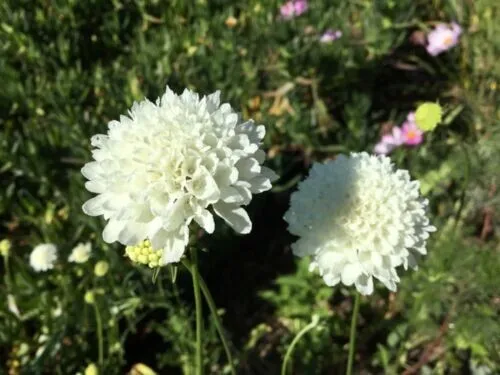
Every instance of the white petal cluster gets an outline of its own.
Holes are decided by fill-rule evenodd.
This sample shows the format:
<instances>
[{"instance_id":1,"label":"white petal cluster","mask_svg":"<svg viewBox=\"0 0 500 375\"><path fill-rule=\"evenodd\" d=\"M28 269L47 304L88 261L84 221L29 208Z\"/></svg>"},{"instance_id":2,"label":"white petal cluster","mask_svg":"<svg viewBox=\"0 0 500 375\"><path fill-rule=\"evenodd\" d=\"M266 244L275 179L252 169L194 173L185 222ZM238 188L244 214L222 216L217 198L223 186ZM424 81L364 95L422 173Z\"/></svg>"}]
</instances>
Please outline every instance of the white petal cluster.
<instances>
[{"instance_id":1,"label":"white petal cluster","mask_svg":"<svg viewBox=\"0 0 500 375\"><path fill-rule=\"evenodd\" d=\"M53 268L55 263L57 259L57 249L55 245L50 243L45 244L41 244L36 246L31 253L29 261L31 266L36 272L45 271Z\"/></svg>"},{"instance_id":2,"label":"white petal cluster","mask_svg":"<svg viewBox=\"0 0 500 375\"><path fill-rule=\"evenodd\" d=\"M416 258L421 254L426 254L426 241L435 228L430 225L426 213L428 201L419 196L419 181L411 181L408 171L395 169L387 156L372 156L366 153L352 153L349 158L343 155L323 164L314 164L307 179L300 183L298 191L292 194L290 207L284 218L288 223L290 232L300 237L292 246L294 254L300 257L312 256L311 269L318 269L326 284L332 286L341 282L346 285L354 284L360 293L370 295L373 291L373 277L381 281L388 289L395 291L399 278L395 268L399 266L416 268Z\"/></svg>"},{"instance_id":3,"label":"white petal cluster","mask_svg":"<svg viewBox=\"0 0 500 375\"><path fill-rule=\"evenodd\" d=\"M80 243L74 248L73 248L71 253L67 260L70 262L79 263L83 263L87 262L91 254L91 244L92 243L89 242L85 243Z\"/></svg>"},{"instance_id":4,"label":"white petal cluster","mask_svg":"<svg viewBox=\"0 0 500 375\"><path fill-rule=\"evenodd\" d=\"M268 190L276 176L269 168L261 166L266 154L259 148L266 131L263 125L256 126L252 121L244 122L228 103L220 104L219 91L201 98L194 92L186 90L179 97L167 87L165 94L154 103L147 100L134 104L128 116L121 116L119 121L110 121L106 135L96 135L91 139L94 161L83 166L82 173L88 180L85 188L98 195L83 204L84 213L93 216L103 216L108 222L103 233L104 240L109 243L117 241L125 245L134 246L149 238L154 249L162 249L162 265L179 261L188 242L189 232L188 226L193 220L209 233L214 232L214 220L212 212L224 219L236 232L244 234L250 232L252 224L247 213L242 207L249 204L253 195Z\"/></svg>"}]
</instances>

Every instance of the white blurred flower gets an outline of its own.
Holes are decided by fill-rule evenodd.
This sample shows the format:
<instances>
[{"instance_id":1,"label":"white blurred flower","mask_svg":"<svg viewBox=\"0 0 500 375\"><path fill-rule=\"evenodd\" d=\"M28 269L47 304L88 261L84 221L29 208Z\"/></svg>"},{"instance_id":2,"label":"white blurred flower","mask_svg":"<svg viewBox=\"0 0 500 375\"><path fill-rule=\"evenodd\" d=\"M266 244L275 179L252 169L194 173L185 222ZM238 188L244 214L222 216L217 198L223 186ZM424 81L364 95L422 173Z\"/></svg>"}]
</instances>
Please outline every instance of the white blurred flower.
<instances>
[{"instance_id":1,"label":"white blurred flower","mask_svg":"<svg viewBox=\"0 0 500 375\"><path fill-rule=\"evenodd\" d=\"M38 358L43 355L43 354L45 350L46 346L40 346L35 353L35 358Z\"/></svg>"},{"instance_id":2,"label":"white blurred flower","mask_svg":"<svg viewBox=\"0 0 500 375\"><path fill-rule=\"evenodd\" d=\"M50 337L49 336L47 333L43 333L38 337L37 341L39 345L37 350L35 354L35 358L37 358L41 356L45 351L46 347L45 343L49 340ZM44 327L42 327L42 331Z\"/></svg>"},{"instance_id":3,"label":"white blurred flower","mask_svg":"<svg viewBox=\"0 0 500 375\"><path fill-rule=\"evenodd\" d=\"M262 165L266 154L259 148L266 131L263 125L256 126L251 120L244 122L228 103L220 104L219 91L201 98L194 92L186 90L179 97L167 87L165 94L154 103L147 100L134 104L127 117L122 115L119 121L110 121L107 135L97 135L91 138L94 161L86 164L81 171L89 181L85 184L88 191L99 194L82 205L84 212L92 216L103 216L108 222L103 233L104 240L109 243L117 241L125 245L134 246L149 238L154 249L162 249L161 263L166 264L179 261L188 242L189 233L188 226L193 220L209 233L214 231L214 213L221 217L238 233L249 233L252 225L247 213L242 207L250 203L252 195L269 190L276 174Z\"/></svg>"},{"instance_id":4,"label":"white blurred flower","mask_svg":"<svg viewBox=\"0 0 500 375\"><path fill-rule=\"evenodd\" d=\"M79 263L83 263L87 262L90 256L91 252L91 244L92 243L89 242L85 243L80 243L75 247L73 249L68 259L69 262Z\"/></svg>"},{"instance_id":5,"label":"white blurred flower","mask_svg":"<svg viewBox=\"0 0 500 375\"><path fill-rule=\"evenodd\" d=\"M341 155L334 160L321 164L314 164L307 179L300 184L298 191L292 194L290 208L285 215L291 233L301 237L292 246L294 254L300 257L312 256L311 270L317 268L327 285L333 286L341 282L346 285L354 284L360 293L370 295L373 291L373 277L379 280L392 291L396 291L396 283L400 281L395 268L399 266L416 268L418 255L426 254L426 240L435 229L429 222L426 213L428 201L419 197L419 181L410 181L410 174L405 170L396 170L387 156L371 156L366 153L353 153L348 157Z\"/></svg>"},{"instance_id":6,"label":"white blurred flower","mask_svg":"<svg viewBox=\"0 0 500 375\"><path fill-rule=\"evenodd\" d=\"M328 29L327 31L323 33L319 40L320 40L321 43L330 43L342 37L342 31L338 30Z\"/></svg>"},{"instance_id":7,"label":"white blurred flower","mask_svg":"<svg viewBox=\"0 0 500 375\"><path fill-rule=\"evenodd\" d=\"M20 318L21 315L14 296L10 294L7 295L7 300L8 310L18 318Z\"/></svg>"},{"instance_id":8,"label":"white blurred flower","mask_svg":"<svg viewBox=\"0 0 500 375\"><path fill-rule=\"evenodd\" d=\"M42 271L46 271L53 268L55 263L57 259L57 247L53 244L50 243L46 244L41 244L36 246L30 255L30 264L33 269L38 272Z\"/></svg>"},{"instance_id":9,"label":"white blurred flower","mask_svg":"<svg viewBox=\"0 0 500 375\"><path fill-rule=\"evenodd\" d=\"M56 308L52 309L51 312L53 318L56 318L61 316L63 311L62 308L62 307L59 303Z\"/></svg>"}]
</instances>

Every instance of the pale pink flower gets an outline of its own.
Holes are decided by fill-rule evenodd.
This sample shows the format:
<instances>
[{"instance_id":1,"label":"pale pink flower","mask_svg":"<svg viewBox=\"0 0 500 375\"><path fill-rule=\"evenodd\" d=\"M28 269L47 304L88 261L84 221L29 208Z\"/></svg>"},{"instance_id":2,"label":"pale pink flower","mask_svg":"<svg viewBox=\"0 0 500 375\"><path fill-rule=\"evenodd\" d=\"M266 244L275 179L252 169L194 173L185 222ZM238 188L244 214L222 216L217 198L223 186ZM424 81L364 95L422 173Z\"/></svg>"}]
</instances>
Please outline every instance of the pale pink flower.
<instances>
[{"instance_id":1,"label":"pale pink flower","mask_svg":"<svg viewBox=\"0 0 500 375\"><path fill-rule=\"evenodd\" d=\"M387 154L391 152L391 151L404 143L404 139L402 129L394 125L390 134L383 135L380 142L376 144L374 148L374 152L378 154Z\"/></svg>"},{"instance_id":2,"label":"pale pink flower","mask_svg":"<svg viewBox=\"0 0 500 375\"><path fill-rule=\"evenodd\" d=\"M426 49L430 55L435 56L443 52L448 50L458 44L459 38L462 31L461 27L456 23L454 22L450 25L442 23L437 25L433 30L428 33L427 38L427 45Z\"/></svg>"},{"instance_id":3,"label":"pale pink flower","mask_svg":"<svg viewBox=\"0 0 500 375\"><path fill-rule=\"evenodd\" d=\"M380 141L380 142L376 144L374 148L374 152L377 154L385 155L389 154L392 150L393 149L389 144L382 141Z\"/></svg>"},{"instance_id":4,"label":"pale pink flower","mask_svg":"<svg viewBox=\"0 0 500 375\"><path fill-rule=\"evenodd\" d=\"M414 119L415 117L412 111L408 116L406 121L402 124L402 135L404 144L413 146L421 144L423 141L423 137L424 133L417 125Z\"/></svg>"},{"instance_id":5,"label":"pale pink flower","mask_svg":"<svg viewBox=\"0 0 500 375\"><path fill-rule=\"evenodd\" d=\"M298 16L304 13L308 10L308 4L307 0L295 0L294 3L295 15Z\"/></svg>"},{"instance_id":6,"label":"pale pink flower","mask_svg":"<svg viewBox=\"0 0 500 375\"><path fill-rule=\"evenodd\" d=\"M383 135L380 141L375 146L373 151L377 154L381 154L385 155L390 153L396 148L402 145L416 146L422 143L424 133L417 125L415 121L415 112L410 112L407 116L406 120L401 127L395 126L392 129L391 133Z\"/></svg>"},{"instance_id":7,"label":"pale pink flower","mask_svg":"<svg viewBox=\"0 0 500 375\"><path fill-rule=\"evenodd\" d=\"M283 19L291 19L304 13L308 10L308 4L307 0L290 0L280 6L280 13Z\"/></svg>"},{"instance_id":8,"label":"pale pink flower","mask_svg":"<svg viewBox=\"0 0 500 375\"><path fill-rule=\"evenodd\" d=\"M292 1L288 1L280 7L280 11L281 15L284 19L290 19L294 17L295 12L294 5Z\"/></svg>"},{"instance_id":9,"label":"pale pink flower","mask_svg":"<svg viewBox=\"0 0 500 375\"><path fill-rule=\"evenodd\" d=\"M415 112L413 111L408 113L406 121L409 122L416 123L415 114Z\"/></svg>"},{"instance_id":10,"label":"pale pink flower","mask_svg":"<svg viewBox=\"0 0 500 375\"><path fill-rule=\"evenodd\" d=\"M342 36L342 32L339 30L328 29L320 38L320 42L323 43L329 43L334 41L338 39Z\"/></svg>"}]
</instances>

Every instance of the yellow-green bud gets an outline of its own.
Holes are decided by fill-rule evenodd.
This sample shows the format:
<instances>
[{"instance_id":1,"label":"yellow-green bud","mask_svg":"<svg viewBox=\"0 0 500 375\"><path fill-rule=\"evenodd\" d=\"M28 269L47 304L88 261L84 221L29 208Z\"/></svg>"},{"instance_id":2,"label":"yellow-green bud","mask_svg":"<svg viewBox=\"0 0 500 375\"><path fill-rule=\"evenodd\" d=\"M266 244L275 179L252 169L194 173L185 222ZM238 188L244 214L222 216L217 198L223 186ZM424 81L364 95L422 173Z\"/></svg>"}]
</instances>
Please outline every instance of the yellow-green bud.
<instances>
[{"instance_id":1,"label":"yellow-green bud","mask_svg":"<svg viewBox=\"0 0 500 375\"><path fill-rule=\"evenodd\" d=\"M436 103L429 102L425 102L419 106L416 110L415 115L415 121L417 125L421 130L426 131L432 131L442 120L442 109L440 105Z\"/></svg>"},{"instance_id":2,"label":"yellow-green bud","mask_svg":"<svg viewBox=\"0 0 500 375\"><path fill-rule=\"evenodd\" d=\"M104 261L98 261L94 268L94 274L98 277L103 277L107 273L109 269L109 265L108 262Z\"/></svg>"},{"instance_id":3,"label":"yellow-green bud","mask_svg":"<svg viewBox=\"0 0 500 375\"><path fill-rule=\"evenodd\" d=\"M94 363L90 363L85 370L84 375L99 375L99 371L97 367Z\"/></svg>"},{"instance_id":4,"label":"yellow-green bud","mask_svg":"<svg viewBox=\"0 0 500 375\"><path fill-rule=\"evenodd\" d=\"M95 302L95 296L94 292L90 290L91 291L87 291L84 296L84 301L88 304L94 304Z\"/></svg>"},{"instance_id":5,"label":"yellow-green bud","mask_svg":"<svg viewBox=\"0 0 500 375\"><path fill-rule=\"evenodd\" d=\"M149 367L146 365L142 363L137 363L131 368L130 375L157 375L157 373Z\"/></svg>"},{"instance_id":6,"label":"yellow-green bud","mask_svg":"<svg viewBox=\"0 0 500 375\"><path fill-rule=\"evenodd\" d=\"M7 257L9 254L11 246L11 242L7 239L3 239L5 240L0 241L0 255Z\"/></svg>"},{"instance_id":7,"label":"yellow-green bud","mask_svg":"<svg viewBox=\"0 0 500 375\"><path fill-rule=\"evenodd\" d=\"M159 267L161 260L161 250L153 250L150 240L144 240L144 241L134 246L127 246L125 249L125 255L131 259L135 263L147 265L151 268Z\"/></svg>"}]
</instances>

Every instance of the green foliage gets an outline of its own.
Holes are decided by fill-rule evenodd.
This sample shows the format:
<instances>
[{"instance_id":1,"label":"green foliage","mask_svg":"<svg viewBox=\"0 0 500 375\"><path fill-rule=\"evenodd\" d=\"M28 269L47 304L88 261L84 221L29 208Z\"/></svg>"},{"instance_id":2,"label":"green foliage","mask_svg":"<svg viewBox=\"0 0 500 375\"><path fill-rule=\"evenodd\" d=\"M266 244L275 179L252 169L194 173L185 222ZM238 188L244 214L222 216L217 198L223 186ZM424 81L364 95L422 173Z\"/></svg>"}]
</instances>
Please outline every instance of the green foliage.
<instances>
[{"instance_id":1,"label":"green foliage","mask_svg":"<svg viewBox=\"0 0 500 375\"><path fill-rule=\"evenodd\" d=\"M301 318L308 321L313 312L321 317L326 317L332 314L329 310L328 301L332 296L333 292L332 288L326 286L320 277L315 273L309 272L309 264L308 259L304 259L297 262L297 271L292 275L281 276L275 281L278 287L278 291L267 290L261 293L261 297L278 307L277 312L278 316L286 318Z\"/></svg>"},{"instance_id":2,"label":"green foliage","mask_svg":"<svg viewBox=\"0 0 500 375\"><path fill-rule=\"evenodd\" d=\"M291 192L314 160L323 160L342 152L371 150L387 127L399 123L422 102L438 102L444 107L441 125L425 135L425 143L415 148L400 148L391 155L394 162L420 180L422 191L430 200L432 222L439 228L417 273L404 273L398 294L389 294L377 284L375 295L362 300L358 340L357 373L399 373L412 366L423 373L498 372L500 367L498 272L498 177L500 169L500 40L499 7L496 0L456 1L310 1L307 13L290 21L280 19L278 1L134 0L49 1L7 0L0 2L0 239L8 238L13 245L2 266L1 301L15 300L19 314L5 303L0 308L0 373L81 373L90 362L98 363L98 310L102 326L104 357L101 373L122 374L141 361L162 373L174 371L192 372L194 346L193 311L189 278L181 268L174 286L168 270L163 270L153 284L151 271L130 265L119 245L105 245L100 236L104 223L81 213L81 204L90 197L79 170L90 157L90 136L106 131L106 123L127 112L134 101L159 97L167 83L178 92L186 86L204 94L221 89L223 98L248 117L266 125L265 143L271 165L281 177L272 193L256 198L249 208L254 222L254 234L237 238L221 224L213 237L200 237L198 246L211 251L202 255L202 271L223 314L239 373L268 374L278 373L283 355L296 334L318 314L321 324L302 338L293 354L292 367L296 374L341 374L345 362L351 306L350 289L326 287L318 274L308 272L308 260L295 260L287 247L292 241L281 220ZM459 22L464 30L458 46L434 58L414 42L438 22ZM207 373L228 373L224 353L207 312L204 353ZM46 241L57 244L59 260L53 271L34 273L27 260L33 247ZM89 262L79 266L66 260L77 242L92 242L93 253ZM342 30L343 37L329 44L319 43L319 36L328 28ZM105 259L111 267L102 278L94 275L94 264ZM84 295L92 290L96 304L85 303ZM233 26L225 21L231 16L238 21Z\"/></svg>"}]
</instances>

